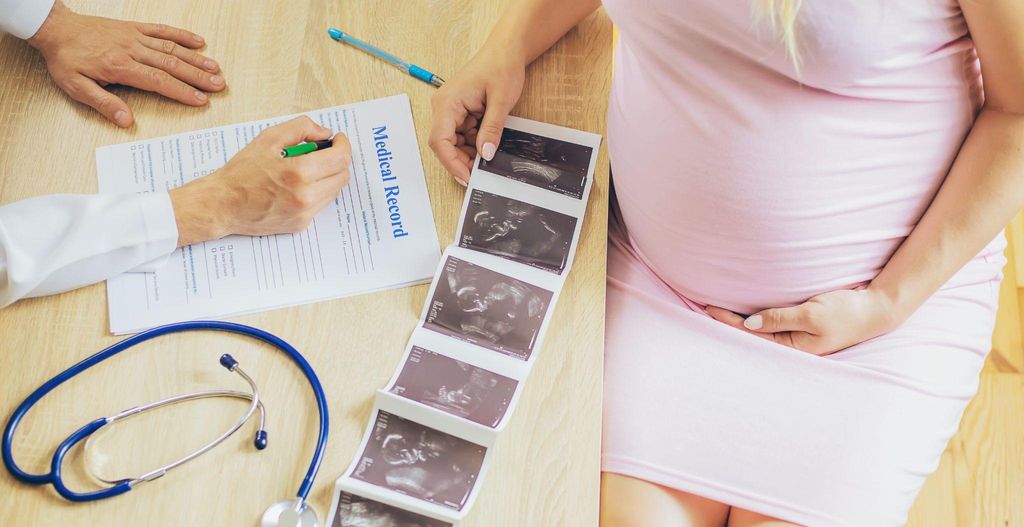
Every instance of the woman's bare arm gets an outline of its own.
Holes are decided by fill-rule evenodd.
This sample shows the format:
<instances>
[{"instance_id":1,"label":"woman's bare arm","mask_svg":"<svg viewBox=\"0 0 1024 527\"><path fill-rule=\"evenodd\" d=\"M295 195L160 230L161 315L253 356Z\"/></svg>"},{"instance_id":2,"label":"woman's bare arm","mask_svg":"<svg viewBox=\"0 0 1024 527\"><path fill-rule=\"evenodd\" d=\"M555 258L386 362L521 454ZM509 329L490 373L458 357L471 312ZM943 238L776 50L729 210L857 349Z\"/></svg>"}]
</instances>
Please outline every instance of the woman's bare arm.
<instances>
[{"instance_id":1,"label":"woman's bare arm","mask_svg":"<svg viewBox=\"0 0 1024 527\"><path fill-rule=\"evenodd\" d=\"M456 179L464 184L468 181L472 161L478 151L488 160L493 156L499 143L506 118L520 97L525 77L525 68L571 29L600 6L600 0L522 0L510 4L492 31L485 44L465 66L432 97L433 113L430 146L443 165Z\"/></svg>"},{"instance_id":2,"label":"woman's bare arm","mask_svg":"<svg viewBox=\"0 0 1024 527\"><path fill-rule=\"evenodd\" d=\"M866 289L836 291L819 295L798 306L765 310L745 318L718 307L709 307L708 312L715 318L733 326L798 349L821 355L831 353L890 331L905 320L987 244L1024 205L1024 30L1024 4L1019 0L961 0L961 5L981 61L986 101L942 186L916 227Z\"/></svg>"},{"instance_id":3,"label":"woman's bare arm","mask_svg":"<svg viewBox=\"0 0 1024 527\"><path fill-rule=\"evenodd\" d=\"M1024 4L1018 0L961 0L961 6L967 20L981 61L986 101L951 170L936 197L919 223L871 285L888 293L901 316L907 316L943 284L1003 228L1024 205Z\"/></svg>"}]
</instances>

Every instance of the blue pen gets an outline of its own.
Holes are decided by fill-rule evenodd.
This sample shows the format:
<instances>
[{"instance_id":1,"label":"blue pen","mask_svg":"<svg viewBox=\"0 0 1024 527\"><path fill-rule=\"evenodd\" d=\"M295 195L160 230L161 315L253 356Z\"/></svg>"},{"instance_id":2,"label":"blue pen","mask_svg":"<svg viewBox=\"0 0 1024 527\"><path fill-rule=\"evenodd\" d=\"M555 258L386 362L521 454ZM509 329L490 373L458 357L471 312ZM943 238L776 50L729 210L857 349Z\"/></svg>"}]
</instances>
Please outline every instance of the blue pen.
<instances>
[{"instance_id":1,"label":"blue pen","mask_svg":"<svg viewBox=\"0 0 1024 527\"><path fill-rule=\"evenodd\" d=\"M335 28L329 28L328 33L332 39L351 45L379 58L384 59L410 75L416 78L434 86L439 87L443 85L445 81L437 75L416 65L404 61L393 55L367 43L357 39Z\"/></svg>"}]
</instances>

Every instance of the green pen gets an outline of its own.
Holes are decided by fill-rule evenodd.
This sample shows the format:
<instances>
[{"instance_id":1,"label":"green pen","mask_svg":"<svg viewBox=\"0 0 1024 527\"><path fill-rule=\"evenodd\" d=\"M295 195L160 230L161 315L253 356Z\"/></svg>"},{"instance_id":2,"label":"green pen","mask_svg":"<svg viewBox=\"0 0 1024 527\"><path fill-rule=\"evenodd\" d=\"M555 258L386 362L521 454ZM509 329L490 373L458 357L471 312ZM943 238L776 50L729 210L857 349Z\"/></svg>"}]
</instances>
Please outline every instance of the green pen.
<instances>
[{"instance_id":1,"label":"green pen","mask_svg":"<svg viewBox=\"0 0 1024 527\"><path fill-rule=\"evenodd\" d=\"M281 152L281 157L285 158L298 156L319 150L331 147L333 144L333 138L327 140L312 142L308 142L284 148Z\"/></svg>"}]
</instances>

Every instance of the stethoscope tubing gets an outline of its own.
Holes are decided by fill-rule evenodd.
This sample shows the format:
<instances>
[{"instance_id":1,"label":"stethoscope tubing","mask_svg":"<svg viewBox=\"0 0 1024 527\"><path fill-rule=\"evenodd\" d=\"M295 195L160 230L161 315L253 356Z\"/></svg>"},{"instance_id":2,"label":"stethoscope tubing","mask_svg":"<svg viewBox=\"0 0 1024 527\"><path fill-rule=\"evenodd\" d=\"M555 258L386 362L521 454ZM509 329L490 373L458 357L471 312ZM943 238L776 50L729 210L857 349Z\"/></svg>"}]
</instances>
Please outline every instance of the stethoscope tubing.
<instances>
[{"instance_id":1,"label":"stethoscope tubing","mask_svg":"<svg viewBox=\"0 0 1024 527\"><path fill-rule=\"evenodd\" d=\"M15 410L6 424L2 439L2 456L5 467L18 481L35 485L53 484L61 495L73 501L91 501L116 496L132 489L128 481L121 482L109 488L89 493L74 493L64 486L61 476L60 464L65 454L76 444L107 423L108 418L97 419L82 427L61 443L54 455L49 472L45 474L31 474L21 469L13 458L13 441L17 428L24 417L38 401L68 380L96 365L138 344L163 335L188 331L206 330L221 331L247 336L267 343L286 353L302 371L309 383L315 399L319 416L318 440L309 467L296 495L303 502L307 499L323 460L329 429L329 419L325 394L318 378L311 366L297 350L279 337L254 327L235 323L215 321L192 321L165 325L142 332L112 345L68 368L33 391Z\"/></svg>"}]
</instances>

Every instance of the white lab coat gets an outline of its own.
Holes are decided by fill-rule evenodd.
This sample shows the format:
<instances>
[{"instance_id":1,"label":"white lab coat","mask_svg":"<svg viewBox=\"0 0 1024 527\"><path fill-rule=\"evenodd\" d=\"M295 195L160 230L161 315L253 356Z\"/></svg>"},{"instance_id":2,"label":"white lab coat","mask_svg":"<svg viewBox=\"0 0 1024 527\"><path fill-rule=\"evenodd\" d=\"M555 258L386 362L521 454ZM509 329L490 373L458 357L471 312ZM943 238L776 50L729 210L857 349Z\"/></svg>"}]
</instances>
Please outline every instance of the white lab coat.
<instances>
[{"instance_id":1,"label":"white lab coat","mask_svg":"<svg viewBox=\"0 0 1024 527\"><path fill-rule=\"evenodd\" d=\"M169 197L165 192L140 195L52 195L38 197L0 206L0 309L22 298L57 293L101 281L127 271L152 271L176 248L178 235L173 209ZM0 0L0 29L24 40L36 33L52 7L53 0Z\"/></svg>"},{"instance_id":2,"label":"white lab coat","mask_svg":"<svg viewBox=\"0 0 1024 527\"><path fill-rule=\"evenodd\" d=\"M54 4L54 0L0 0L0 32L8 33L21 39L29 39L36 33L48 15Z\"/></svg>"}]
</instances>

